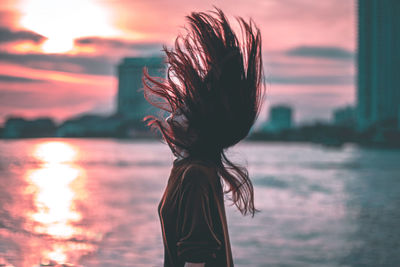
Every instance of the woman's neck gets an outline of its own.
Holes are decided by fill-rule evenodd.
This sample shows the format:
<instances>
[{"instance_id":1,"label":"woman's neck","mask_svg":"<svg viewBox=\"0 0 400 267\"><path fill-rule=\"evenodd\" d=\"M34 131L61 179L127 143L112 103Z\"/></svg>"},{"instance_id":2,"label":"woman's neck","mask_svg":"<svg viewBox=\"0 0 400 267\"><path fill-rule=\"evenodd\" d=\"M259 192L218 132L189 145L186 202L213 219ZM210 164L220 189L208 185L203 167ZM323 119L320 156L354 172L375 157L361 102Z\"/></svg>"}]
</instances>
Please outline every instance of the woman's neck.
<instances>
[{"instance_id":1,"label":"woman's neck","mask_svg":"<svg viewBox=\"0 0 400 267\"><path fill-rule=\"evenodd\" d=\"M175 159L179 161L180 160L188 157L189 155L189 153L185 150L180 150L178 153L178 155L175 155Z\"/></svg>"}]
</instances>

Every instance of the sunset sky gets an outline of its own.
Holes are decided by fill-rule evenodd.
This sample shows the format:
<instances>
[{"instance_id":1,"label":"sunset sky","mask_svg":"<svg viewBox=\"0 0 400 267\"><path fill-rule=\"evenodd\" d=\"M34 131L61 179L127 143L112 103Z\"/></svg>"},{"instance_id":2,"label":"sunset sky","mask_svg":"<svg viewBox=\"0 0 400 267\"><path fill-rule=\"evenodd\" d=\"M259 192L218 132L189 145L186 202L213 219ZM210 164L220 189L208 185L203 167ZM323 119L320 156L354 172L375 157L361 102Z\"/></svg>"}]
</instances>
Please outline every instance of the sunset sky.
<instances>
[{"instance_id":1,"label":"sunset sky","mask_svg":"<svg viewBox=\"0 0 400 267\"><path fill-rule=\"evenodd\" d=\"M355 65L354 61L356 44L356 0L250 0L244 1L222 0L217 1L203 0L155 0L151 1L139 0L1 0L0 9L0 124L10 115L28 117L51 116L59 122L68 117L88 112L105 114L114 112L117 82L115 75L115 66L123 57L161 55L162 43L170 47L177 35L184 32L185 18L190 12L211 10L214 5L222 9L234 25L234 17L252 18L262 31L263 45L263 56L268 92L267 101L260 119L265 119L268 107L274 104L290 104L295 110L295 120L300 123L320 119L329 119L333 108L355 103Z\"/></svg>"}]
</instances>

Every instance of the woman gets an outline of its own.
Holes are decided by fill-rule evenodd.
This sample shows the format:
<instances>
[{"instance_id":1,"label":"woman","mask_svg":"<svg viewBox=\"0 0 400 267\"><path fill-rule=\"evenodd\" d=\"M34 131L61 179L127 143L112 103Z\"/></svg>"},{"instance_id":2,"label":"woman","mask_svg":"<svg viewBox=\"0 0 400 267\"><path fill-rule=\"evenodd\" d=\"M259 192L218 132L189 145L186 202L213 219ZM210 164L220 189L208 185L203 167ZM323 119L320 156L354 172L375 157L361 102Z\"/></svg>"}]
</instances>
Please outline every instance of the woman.
<instances>
[{"instance_id":1,"label":"woman","mask_svg":"<svg viewBox=\"0 0 400 267\"><path fill-rule=\"evenodd\" d=\"M242 38L240 43L220 8L215 11L194 13L187 17L191 26L186 36L179 36L175 42L175 51L164 48L169 66L166 79L150 77L145 69L143 78L145 98L152 104L172 114L165 120L147 115L148 125L158 129L176 157L174 161L166 189L158 207L162 230L164 246L164 266L182 267L199 266L234 266L232 256L224 206L224 194L230 193L232 201L243 215L255 213L253 187L246 169L231 162L225 155L226 149L234 145L247 136L258 115L264 94L261 48L261 35L259 29L251 21L247 23L241 18L237 18L241 28Z\"/></svg>"}]
</instances>

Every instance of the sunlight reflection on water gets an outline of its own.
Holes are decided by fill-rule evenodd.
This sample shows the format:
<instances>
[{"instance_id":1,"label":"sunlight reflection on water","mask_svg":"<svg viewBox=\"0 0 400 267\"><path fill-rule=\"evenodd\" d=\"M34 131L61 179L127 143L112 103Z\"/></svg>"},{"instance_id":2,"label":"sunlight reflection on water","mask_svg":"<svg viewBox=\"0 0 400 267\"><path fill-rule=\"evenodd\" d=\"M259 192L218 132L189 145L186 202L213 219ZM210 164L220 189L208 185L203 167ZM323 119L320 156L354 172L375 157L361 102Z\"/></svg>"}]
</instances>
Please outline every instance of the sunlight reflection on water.
<instances>
[{"instance_id":1,"label":"sunlight reflection on water","mask_svg":"<svg viewBox=\"0 0 400 267\"><path fill-rule=\"evenodd\" d=\"M88 235L87 229L79 228L79 223L82 219L82 215L76 208L75 202L79 199L83 201L86 195L84 185L86 178L84 170L74 163L79 152L78 148L71 145L65 142L54 142L50 141L37 144L32 153L34 158L40 161L40 168L28 170L25 178L28 184L24 193L33 195L34 205L34 209L26 213L28 227L34 227L30 230L35 234L40 235L53 241L49 249L38 250L41 265L58 264L70 263L75 253L84 254L94 251L95 247L91 244L87 243L74 244L71 240L82 239L83 235Z\"/></svg>"}]
</instances>

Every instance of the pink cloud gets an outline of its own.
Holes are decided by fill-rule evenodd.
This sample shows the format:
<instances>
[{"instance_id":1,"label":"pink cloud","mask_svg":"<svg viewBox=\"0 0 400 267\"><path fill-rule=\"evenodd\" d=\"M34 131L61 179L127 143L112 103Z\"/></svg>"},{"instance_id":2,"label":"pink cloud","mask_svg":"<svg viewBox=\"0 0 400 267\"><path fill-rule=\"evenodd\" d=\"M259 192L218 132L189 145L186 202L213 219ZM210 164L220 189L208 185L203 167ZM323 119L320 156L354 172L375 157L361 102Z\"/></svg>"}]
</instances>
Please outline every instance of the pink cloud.
<instances>
[{"instance_id":1,"label":"pink cloud","mask_svg":"<svg viewBox=\"0 0 400 267\"><path fill-rule=\"evenodd\" d=\"M114 98L116 91L116 81L114 77L110 76L106 76L102 77L82 74L67 74L58 72L43 70L30 70L29 68L12 65L0 64L1 69L9 68L10 77L15 77L34 80L43 79L36 82L0 82L0 118L4 119L8 115L16 115L25 116L31 118L39 116L50 116L58 120L62 120L74 115L91 110L96 109L101 112L111 112L114 107ZM29 75L21 76L25 74Z\"/></svg>"},{"instance_id":2,"label":"pink cloud","mask_svg":"<svg viewBox=\"0 0 400 267\"><path fill-rule=\"evenodd\" d=\"M150 39L172 43L176 35L186 23L185 16L194 11L205 11L213 9L213 4L222 9L232 21L234 16L241 16L247 19L251 17L261 29L264 42L264 50L283 50L300 45L325 45L338 46L353 50L355 46L355 1L341 1L340 4L335 0L316 1L306 0L234 1L213 1L209 0L201 1L186 1L184 5L179 0L163 1L125 1L105 3L112 12L116 25L127 32L142 34Z\"/></svg>"}]
</instances>

